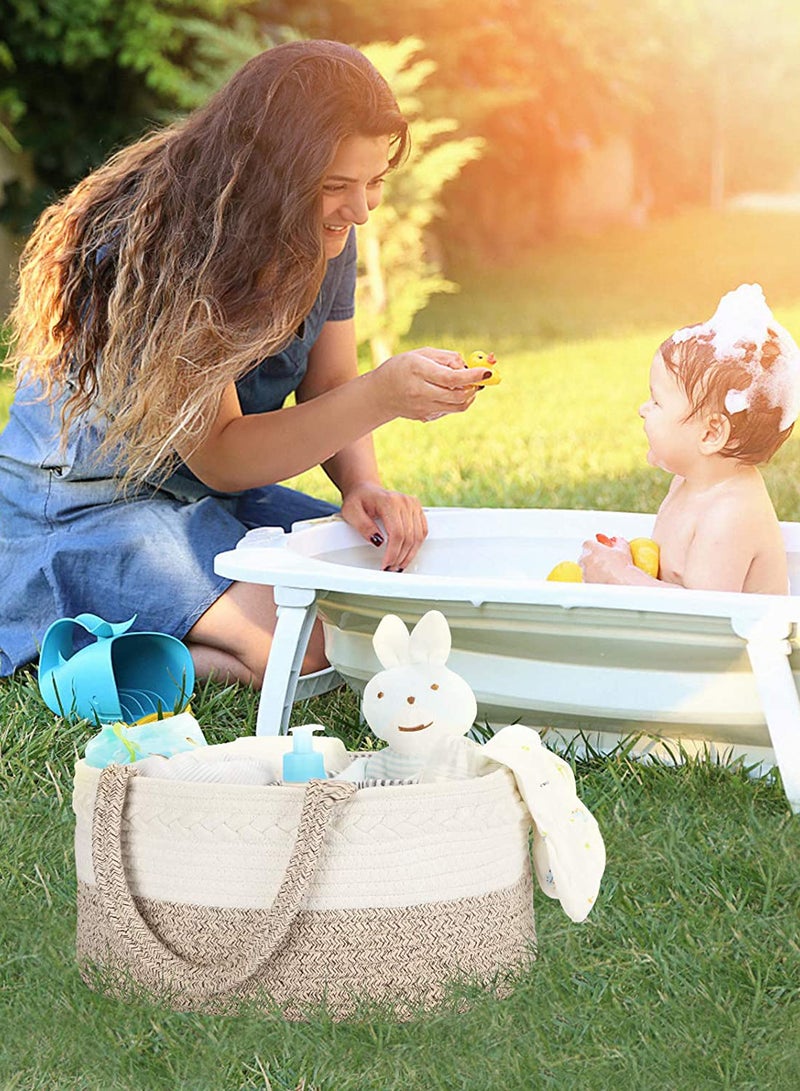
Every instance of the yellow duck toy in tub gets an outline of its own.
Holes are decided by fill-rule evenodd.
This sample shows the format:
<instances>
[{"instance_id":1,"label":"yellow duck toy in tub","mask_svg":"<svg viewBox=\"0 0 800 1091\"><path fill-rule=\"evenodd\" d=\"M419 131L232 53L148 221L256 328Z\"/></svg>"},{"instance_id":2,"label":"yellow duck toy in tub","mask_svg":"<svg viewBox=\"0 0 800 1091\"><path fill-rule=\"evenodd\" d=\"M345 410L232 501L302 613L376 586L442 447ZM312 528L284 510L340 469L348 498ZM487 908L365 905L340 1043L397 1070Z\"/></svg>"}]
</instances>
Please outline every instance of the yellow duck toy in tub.
<instances>
[{"instance_id":1,"label":"yellow duck toy in tub","mask_svg":"<svg viewBox=\"0 0 800 1091\"><path fill-rule=\"evenodd\" d=\"M639 537L631 540L629 544L633 561L636 566L654 578L658 578L660 562L660 553L658 544L650 538ZM550 581L567 582L583 582L583 574L580 565L573 561L560 561L551 571L546 578ZM613 546L617 540L598 532L595 537L602 545Z\"/></svg>"}]
</instances>

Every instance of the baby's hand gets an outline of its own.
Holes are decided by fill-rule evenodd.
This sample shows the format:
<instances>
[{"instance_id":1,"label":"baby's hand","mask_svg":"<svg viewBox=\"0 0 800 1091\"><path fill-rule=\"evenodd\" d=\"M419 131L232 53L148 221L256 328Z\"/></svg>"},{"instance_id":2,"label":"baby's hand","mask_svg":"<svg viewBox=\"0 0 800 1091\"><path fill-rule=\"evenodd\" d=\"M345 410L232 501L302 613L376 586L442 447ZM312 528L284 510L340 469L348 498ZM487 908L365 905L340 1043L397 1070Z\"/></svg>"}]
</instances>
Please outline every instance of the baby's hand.
<instances>
[{"instance_id":1,"label":"baby's hand","mask_svg":"<svg viewBox=\"0 0 800 1091\"><path fill-rule=\"evenodd\" d=\"M627 584L631 583L632 570L636 572L629 544L623 537L607 538L603 535L597 535L598 540L592 539L584 541L579 561L585 582L592 583Z\"/></svg>"}]
</instances>

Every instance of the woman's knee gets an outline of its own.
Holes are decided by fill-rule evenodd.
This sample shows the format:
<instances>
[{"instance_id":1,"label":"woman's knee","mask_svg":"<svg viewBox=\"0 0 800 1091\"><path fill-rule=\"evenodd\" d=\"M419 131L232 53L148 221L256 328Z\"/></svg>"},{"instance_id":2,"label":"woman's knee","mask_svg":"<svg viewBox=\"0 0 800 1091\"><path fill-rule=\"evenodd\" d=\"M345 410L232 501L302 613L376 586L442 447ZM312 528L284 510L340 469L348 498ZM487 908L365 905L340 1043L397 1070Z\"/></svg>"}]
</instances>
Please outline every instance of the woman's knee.
<instances>
[{"instance_id":1,"label":"woman's knee","mask_svg":"<svg viewBox=\"0 0 800 1091\"><path fill-rule=\"evenodd\" d=\"M255 688L260 688L263 684L264 677L272 650L273 640L266 636L263 640L256 640L252 645L242 646L232 653L241 665L241 670L235 672L239 680L246 681ZM318 622L314 628L306 650L301 668L301 675L310 674L324 669L329 666L324 650L324 643L321 626Z\"/></svg>"},{"instance_id":2,"label":"woman's knee","mask_svg":"<svg viewBox=\"0 0 800 1091\"><path fill-rule=\"evenodd\" d=\"M261 687L272 646L277 620L277 613L271 587L234 582L202 616L187 635L187 640L215 648L235 658L252 679L251 685ZM303 675L328 667L321 624L318 620L313 627L301 669Z\"/></svg>"},{"instance_id":3,"label":"woman's knee","mask_svg":"<svg viewBox=\"0 0 800 1091\"><path fill-rule=\"evenodd\" d=\"M308 674L325 669L330 665L325 653L323 625L318 618L313 628L305 654L301 674Z\"/></svg>"},{"instance_id":4,"label":"woman's knee","mask_svg":"<svg viewBox=\"0 0 800 1091\"><path fill-rule=\"evenodd\" d=\"M233 583L212 603L190 629L186 637L187 642L218 651L221 658L230 657L241 665L241 671L253 676L253 684L261 683L277 619L277 615L271 588L257 585Z\"/></svg>"},{"instance_id":5,"label":"woman's knee","mask_svg":"<svg viewBox=\"0 0 800 1091\"><path fill-rule=\"evenodd\" d=\"M261 687L274 643L274 633L270 633L265 639L256 641L250 646L242 650L241 658L253 677L253 686ZM324 648L324 636L321 622L317 620L312 629L301 667L301 674L309 674L329 667Z\"/></svg>"}]
</instances>

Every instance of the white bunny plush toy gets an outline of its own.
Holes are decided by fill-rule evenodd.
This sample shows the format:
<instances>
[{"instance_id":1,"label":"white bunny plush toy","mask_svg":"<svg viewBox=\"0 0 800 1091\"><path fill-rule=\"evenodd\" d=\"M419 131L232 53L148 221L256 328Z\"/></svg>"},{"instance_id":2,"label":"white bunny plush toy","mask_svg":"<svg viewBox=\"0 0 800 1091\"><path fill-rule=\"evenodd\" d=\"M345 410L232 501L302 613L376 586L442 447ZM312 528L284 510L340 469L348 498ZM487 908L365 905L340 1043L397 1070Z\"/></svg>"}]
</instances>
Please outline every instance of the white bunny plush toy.
<instances>
[{"instance_id":1,"label":"white bunny plush toy","mask_svg":"<svg viewBox=\"0 0 800 1091\"><path fill-rule=\"evenodd\" d=\"M385 615L373 636L373 646L383 670L372 677L365 687L362 704L364 718L376 736L388 743L387 747L365 758L359 758L337 777L341 779L416 780L430 763L432 755L449 753L455 740L467 742L461 739L473 726L477 713L476 699L467 682L445 666L452 645L448 623L441 612L433 610L423 616L410 634L402 620L395 615Z\"/></svg>"},{"instance_id":2,"label":"white bunny plush toy","mask_svg":"<svg viewBox=\"0 0 800 1091\"><path fill-rule=\"evenodd\" d=\"M502 766L511 771L534 826L533 859L539 885L549 897L558 899L568 916L575 921L584 920L596 900L605 865L605 846L596 820L577 797L574 775L569 765L546 748L535 729L516 724L503 727L483 746L463 737L474 725L478 704L468 683L445 665L452 645L448 622L438 610L427 612L409 635L406 625L395 615L384 616L373 637L373 646L383 669L367 682L362 701L363 716L375 735L389 744L384 749L354 761L335 777L352 781L404 781L427 782L485 775Z\"/></svg>"}]
</instances>

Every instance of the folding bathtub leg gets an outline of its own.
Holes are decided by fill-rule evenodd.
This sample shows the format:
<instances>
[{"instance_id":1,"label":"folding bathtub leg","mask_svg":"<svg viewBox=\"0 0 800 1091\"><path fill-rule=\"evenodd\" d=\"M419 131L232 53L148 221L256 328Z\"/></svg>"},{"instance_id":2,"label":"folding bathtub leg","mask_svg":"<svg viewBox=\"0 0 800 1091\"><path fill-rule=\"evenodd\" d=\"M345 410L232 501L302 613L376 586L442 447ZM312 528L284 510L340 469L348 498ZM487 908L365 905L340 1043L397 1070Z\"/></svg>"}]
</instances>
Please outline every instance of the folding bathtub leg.
<instances>
[{"instance_id":1,"label":"folding bathtub leg","mask_svg":"<svg viewBox=\"0 0 800 1091\"><path fill-rule=\"evenodd\" d=\"M788 800L794 813L800 813L800 700L789 660L791 645L787 638L791 635L792 623L784 619L764 617L759 619L731 619L734 632L745 640L769 734Z\"/></svg>"},{"instance_id":2,"label":"folding bathtub leg","mask_svg":"<svg viewBox=\"0 0 800 1091\"><path fill-rule=\"evenodd\" d=\"M277 608L277 621L262 688L256 722L256 735L277 735L286 733L303 660L316 616L316 596L314 590L281 587L276 586L273 591Z\"/></svg>"}]
</instances>

